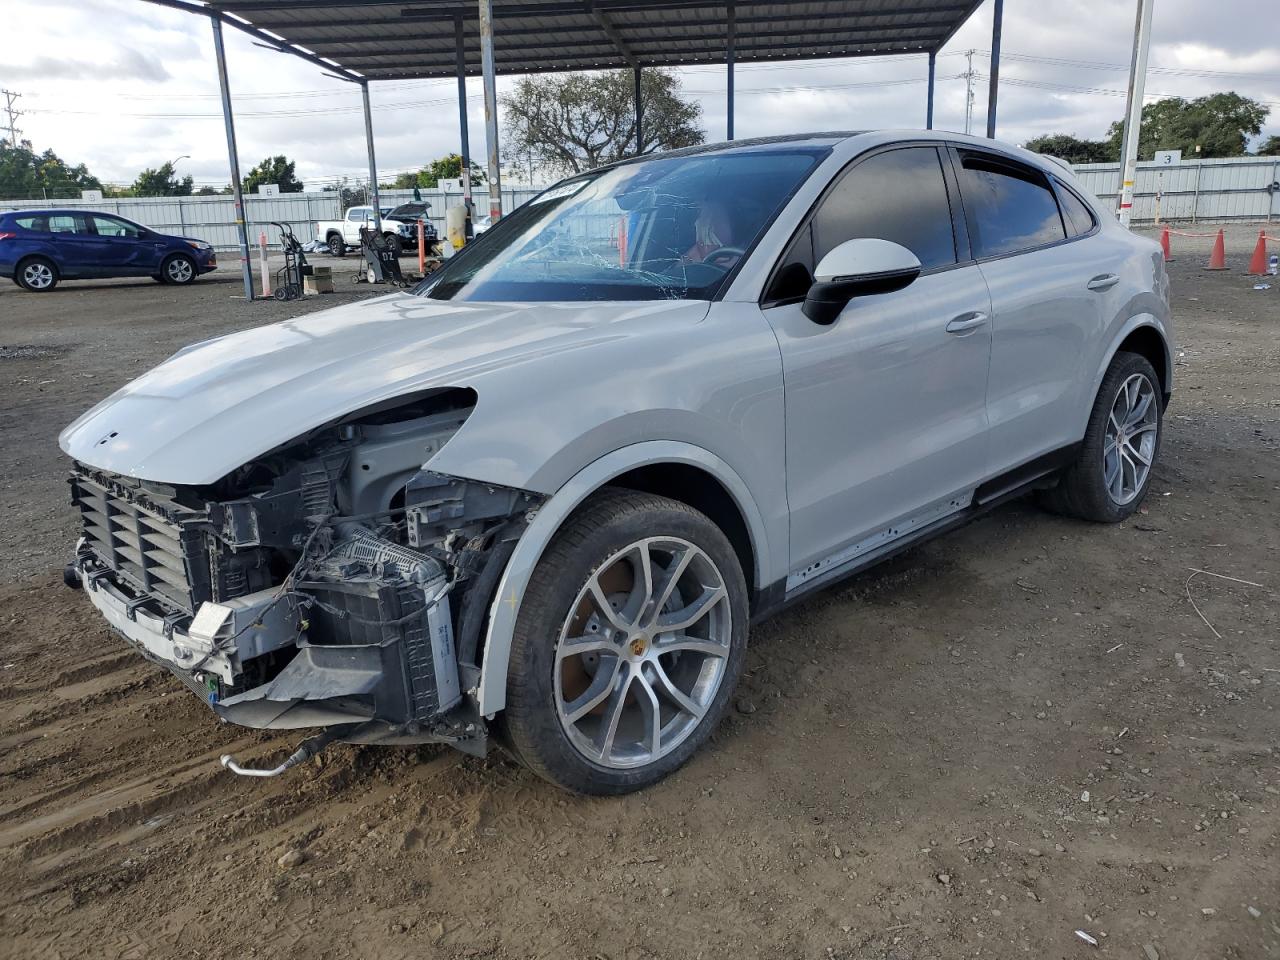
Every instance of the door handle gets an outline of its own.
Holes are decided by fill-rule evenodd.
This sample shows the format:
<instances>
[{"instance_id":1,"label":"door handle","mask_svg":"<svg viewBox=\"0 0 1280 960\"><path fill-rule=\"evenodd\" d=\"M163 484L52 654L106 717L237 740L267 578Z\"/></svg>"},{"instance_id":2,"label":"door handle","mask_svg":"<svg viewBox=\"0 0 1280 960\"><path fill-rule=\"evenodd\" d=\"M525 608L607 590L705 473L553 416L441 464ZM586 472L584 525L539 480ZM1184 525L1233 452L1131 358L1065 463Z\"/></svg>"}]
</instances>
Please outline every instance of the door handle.
<instances>
[{"instance_id":1,"label":"door handle","mask_svg":"<svg viewBox=\"0 0 1280 960\"><path fill-rule=\"evenodd\" d=\"M986 323L988 319L987 314L975 311L957 316L946 325L946 331L954 334L963 335L971 332Z\"/></svg>"},{"instance_id":2,"label":"door handle","mask_svg":"<svg viewBox=\"0 0 1280 960\"><path fill-rule=\"evenodd\" d=\"M1087 285L1088 289L1094 291L1105 291L1119 282L1119 277L1114 274L1104 274L1096 276L1089 281Z\"/></svg>"}]
</instances>

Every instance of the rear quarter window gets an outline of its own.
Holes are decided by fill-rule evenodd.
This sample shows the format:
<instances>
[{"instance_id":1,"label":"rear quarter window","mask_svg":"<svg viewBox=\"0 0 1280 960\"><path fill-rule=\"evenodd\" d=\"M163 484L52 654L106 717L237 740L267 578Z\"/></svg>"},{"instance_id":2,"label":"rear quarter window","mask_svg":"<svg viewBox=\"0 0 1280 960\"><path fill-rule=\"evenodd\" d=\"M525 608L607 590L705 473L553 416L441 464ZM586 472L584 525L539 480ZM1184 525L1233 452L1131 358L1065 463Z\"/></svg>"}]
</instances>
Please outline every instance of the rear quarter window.
<instances>
[{"instance_id":1,"label":"rear quarter window","mask_svg":"<svg viewBox=\"0 0 1280 960\"><path fill-rule=\"evenodd\" d=\"M13 218L13 223L25 230L39 231L43 232L47 230L47 218L43 216L22 216Z\"/></svg>"},{"instance_id":2,"label":"rear quarter window","mask_svg":"<svg viewBox=\"0 0 1280 960\"><path fill-rule=\"evenodd\" d=\"M1097 225L1097 221L1089 206L1073 190L1060 180L1054 178L1055 187L1066 223L1068 235L1072 237L1082 236L1091 232Z\"/></svg>"}]
</instances>

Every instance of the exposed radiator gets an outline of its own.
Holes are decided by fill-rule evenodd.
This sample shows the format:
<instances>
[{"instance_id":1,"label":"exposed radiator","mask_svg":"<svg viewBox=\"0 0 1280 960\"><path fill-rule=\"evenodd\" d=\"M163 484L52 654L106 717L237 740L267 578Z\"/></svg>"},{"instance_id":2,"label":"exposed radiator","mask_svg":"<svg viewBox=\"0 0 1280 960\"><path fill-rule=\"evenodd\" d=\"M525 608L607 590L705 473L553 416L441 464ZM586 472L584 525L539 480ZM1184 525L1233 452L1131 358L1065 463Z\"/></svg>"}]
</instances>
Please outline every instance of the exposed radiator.
<instances>
[{"instance_id":1,"label":"exposed radiator","mask_svg":"<svg viewBox=\"0 0 1280 960\"><path fill-rule=\"evenodd\" d=\"M199 602L208 597L210 590L208 566L201 535L126 497L95 479L78 472L71 479L73 503L81 510L86 544L99 561L135 591L153 598L170 610L193 614Z\"/></svg>"}]
</instances>

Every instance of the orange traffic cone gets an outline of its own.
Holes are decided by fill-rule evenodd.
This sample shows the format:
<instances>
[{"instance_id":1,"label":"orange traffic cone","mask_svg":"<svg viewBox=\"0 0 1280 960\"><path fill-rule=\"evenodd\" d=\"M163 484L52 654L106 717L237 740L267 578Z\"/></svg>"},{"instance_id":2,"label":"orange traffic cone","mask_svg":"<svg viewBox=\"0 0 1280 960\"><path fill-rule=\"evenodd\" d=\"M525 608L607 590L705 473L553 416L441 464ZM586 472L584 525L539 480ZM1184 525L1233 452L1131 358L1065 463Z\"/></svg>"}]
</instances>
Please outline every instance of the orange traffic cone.
<instances>
[{"instance_id":1,"label":"orange traffic cone","mask_svg":"<svg viewBox=\"0 0 1280 960\"><path fill-rule=\"evenodd\" d=\"M1166 225L1161 232L1160 242L1163 253L1163 260L1166 262L1172 261L1170 238L1170 230Z\"/></svg>"},{"instance_id":2,"label":"orange traffic cone","mask_svg":"<svg viewBox=\"0 0 1280 960\"><path fill-rule=\"evenodd\" d=\"M1221 227L1215 239L1213 249L1207 267L1210 270L1223 270L1227 269L1225 261L1225 252L1224 233Z\"/></svg>"},{"instance_id":3,"label":"orange traffic cone","mask_svg":"<svg viewBox=\"0 0 1280 960\"><path fill-rule=\"evenodd\" d=\"M1257 275L1264 275L1267 270L1266 231L1260 231L1258 239L1247 272L1248 274Z\"/></svg>"}]
</instances>

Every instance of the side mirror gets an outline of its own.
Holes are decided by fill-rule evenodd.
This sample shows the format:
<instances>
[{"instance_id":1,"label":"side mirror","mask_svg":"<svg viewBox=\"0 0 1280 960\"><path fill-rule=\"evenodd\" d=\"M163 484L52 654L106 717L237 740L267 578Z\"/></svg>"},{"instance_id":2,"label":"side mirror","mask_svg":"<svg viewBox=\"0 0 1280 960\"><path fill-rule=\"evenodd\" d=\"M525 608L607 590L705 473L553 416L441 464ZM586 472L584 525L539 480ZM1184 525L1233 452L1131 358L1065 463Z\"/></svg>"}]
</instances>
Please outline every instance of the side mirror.
<instances>
[{"instance_id":1,"label":"side mirror","mask_svg":"<svg viewBox=\"0 0 1280 960\"><path fill-rule=\"evenodd\" d=\"M921 271L921 263L910 250L894 242L873 238L860 238L843 242L828 252L817 265L814 282L808 292L802 308L804 315L813 321L825 325L833 322L851 299L856 297L898 291L913 282Z\"/></svg>"}]
</instances>

